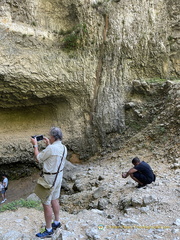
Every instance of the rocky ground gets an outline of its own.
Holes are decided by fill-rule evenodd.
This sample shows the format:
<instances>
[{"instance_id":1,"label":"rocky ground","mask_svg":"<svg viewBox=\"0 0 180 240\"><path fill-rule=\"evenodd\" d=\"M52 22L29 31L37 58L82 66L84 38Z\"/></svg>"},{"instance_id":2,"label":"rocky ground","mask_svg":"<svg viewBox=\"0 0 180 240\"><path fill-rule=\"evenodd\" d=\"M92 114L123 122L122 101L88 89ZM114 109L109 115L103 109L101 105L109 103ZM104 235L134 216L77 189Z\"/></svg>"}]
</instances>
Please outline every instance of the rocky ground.
<instances>
[{"instance_id":1,"label":"rocky ground","mask_svg":"<svg viewBox=\"0 0 180 240\"><path fill-rule=\"evenodd\" d=\"M114 136L114 141L120 146L118 151L113 152L111 147L105 149L98 155L83 163L72 165L69 161L66 165L60 200L61 208L60 212L62 228L54 234L52 240L132 240L152 240L156 239L169 240L180 240L180 206L179 202L180 196L180 159L179 116L180 112L179 97L179 84L173 83L168 81L163 88L167 88L167 97L162 99L160 106L153 102L150 109L154 111L155 107L159 108L154 114L153 119L149 120L150 116L145 114L142 118L147 118L147 126L136 132L129 132L130 136L126 141L122 142L123 136ZM39 232L44 224L44 220L43 211L32 209L20 208L15 211L8 211L0 213L0 240L36 240L35 233ZM144 188L138 189L131 178L123 179L120 174L132 167L131 161L134 156L137 156L151 165L157 177L156 182L149 185ZM7 194L8 201L5 204L21 198L28 199L37 199L33 192L38 173L34 169L34 174L29 177L17 180L11 181L9 187ZM130 105L135 107L130 111L140 112L145 106L135 104L135 96ZM142 85L136 82L136 88ZM134 124L138 125L138 121Z\"/></svg>"},{"instance_id":2,"label":"rocky ground","mask_svg":"<svg viewBox=\"0 0 180 240\"><path fill-rule=\"evenodd\" d=\"M60 213L62 225L61 230L55 233L53 239L74 240L100 239L115 240L147 239L152 240L156 239L171 240L180 240L180 206L179 202L180 196L180 187L179 168L172 168L171 164L165 162L161 159L155 160L151 152L145 149L136 151L136 155L131 149L125 149L114 153L110 153L105 156L95 157L86 163L76 166L64 183L61 198L60 197L61 207ZM35 235L44 224L43 212L33 209L21 208L15 211L7 211L0 214L0 239L5 240L36 240ZM120 172L128 170L131 166L131 160L134 156L138 156L142 160L147 161L153 168L157 176L156 182L151 184L144 188L137 189L135 183L129 178L123 179ZM16 199L30 195L33 199L32 191L34 184L34 180L37 176L37 173L35 176L23 181L18 180L21 188ZM10 183L8 201L14 200L16 195L18 182L17 181ZM14 193L14 198L11 194Z\"/></svg>"}]
</instances>

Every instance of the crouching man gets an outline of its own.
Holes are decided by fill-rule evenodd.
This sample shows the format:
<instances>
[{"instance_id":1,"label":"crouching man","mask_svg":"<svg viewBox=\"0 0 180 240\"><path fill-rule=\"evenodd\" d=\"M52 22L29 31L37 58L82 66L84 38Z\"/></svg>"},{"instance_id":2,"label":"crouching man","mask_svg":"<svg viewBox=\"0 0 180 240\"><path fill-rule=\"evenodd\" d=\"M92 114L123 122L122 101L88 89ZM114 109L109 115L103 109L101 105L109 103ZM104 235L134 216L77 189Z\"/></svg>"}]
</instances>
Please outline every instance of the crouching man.
<instances>
[{"instance_id":1,"label":"crouching man","mask_svg":"<svg viewBox=\"0 0 180 240\"><path fill-rule=\"evenodd\" d=\"M136 158L133 158L132 163L135 166L128 171L129 172L122 173L122 177L125 178L127 178L129 176L135 181L138 183L137 188L140 188L146 186L148 184L153 183L151 182L155 181L155 175L149 164L143 161L142 160L142 163L138 157L134 157Z\"/></svg>"}]
</instances>

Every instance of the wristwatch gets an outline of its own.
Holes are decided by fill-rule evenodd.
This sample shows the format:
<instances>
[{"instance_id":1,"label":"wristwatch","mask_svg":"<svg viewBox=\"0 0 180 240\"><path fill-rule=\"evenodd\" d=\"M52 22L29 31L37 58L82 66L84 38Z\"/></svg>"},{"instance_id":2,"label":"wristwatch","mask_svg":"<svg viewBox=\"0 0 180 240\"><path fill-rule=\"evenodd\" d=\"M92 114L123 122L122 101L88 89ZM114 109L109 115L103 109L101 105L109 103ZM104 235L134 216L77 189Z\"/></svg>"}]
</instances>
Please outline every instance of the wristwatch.
<instances>
[{"instance_id":1,"label":"wristwatch","mask_svg":"<svg viewBox=\"0 0 180 240\"><path fill-rule=\"evenodd\" d=\"M33 148L38 147L38 145L33 145Z\"/></svg>"}]
</instances>

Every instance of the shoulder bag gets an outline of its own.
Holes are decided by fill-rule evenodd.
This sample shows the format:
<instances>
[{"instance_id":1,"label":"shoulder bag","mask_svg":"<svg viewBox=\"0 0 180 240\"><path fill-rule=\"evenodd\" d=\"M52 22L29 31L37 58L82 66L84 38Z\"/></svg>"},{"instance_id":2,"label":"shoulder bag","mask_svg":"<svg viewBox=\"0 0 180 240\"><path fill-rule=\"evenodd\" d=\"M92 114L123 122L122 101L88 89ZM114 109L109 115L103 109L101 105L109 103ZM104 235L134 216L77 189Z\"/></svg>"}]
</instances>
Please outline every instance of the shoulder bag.
<instances>
[{"instance_id":1,"label":"shoulder bag","mask_svg":"<svg viewBox=\"0 0 180 240\"><path fill-rule=\"evenodd\" d=\"M35 187L34 192L41 200L43 202L45 202L50 195L54 188L54 187L57 177L58 174L62 163L65 151L65 146L64 149L60 164L58 168L58 170L55 177L54 181L52 185L46 182L46 181L43 176L39 177L39 180L38 178L37 183Z\"/></svg>"}]
</instances>

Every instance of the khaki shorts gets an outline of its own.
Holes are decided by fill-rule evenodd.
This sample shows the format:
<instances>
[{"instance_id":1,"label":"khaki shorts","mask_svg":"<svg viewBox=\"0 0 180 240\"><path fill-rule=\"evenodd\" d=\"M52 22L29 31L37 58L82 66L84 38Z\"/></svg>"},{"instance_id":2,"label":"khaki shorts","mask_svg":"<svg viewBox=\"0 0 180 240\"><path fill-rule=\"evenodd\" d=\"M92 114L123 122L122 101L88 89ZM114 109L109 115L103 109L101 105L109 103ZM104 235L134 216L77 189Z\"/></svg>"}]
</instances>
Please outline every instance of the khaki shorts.
<instances>
[{"instance_id":1,"label":"khaki shorts","mask_svg":"<svg viewBox=\"0 0 180 240\"><path fill-rule=\"evenodd\" d=\"M42 203L46 205L51 205L51 201L59 198L60 196L61 187L63 174L61 171L58 175L57 180L56 178L56 182L54 188L54 189L51 193L51 194L45 202ZM46 180L50 183L52 184L54 180L54 176L52 175L44 175Z\"/></svg>"}]
</instances>

